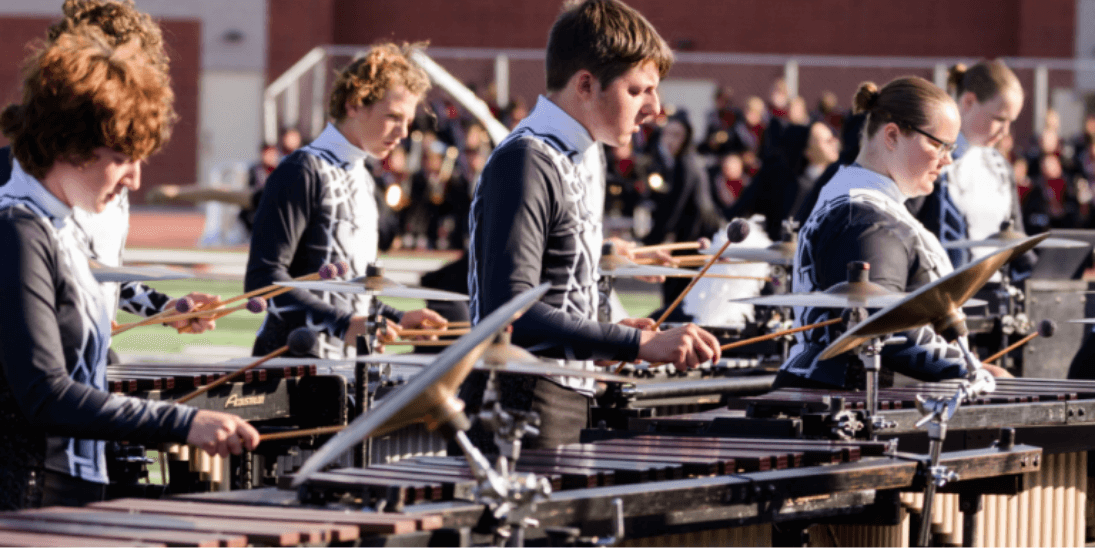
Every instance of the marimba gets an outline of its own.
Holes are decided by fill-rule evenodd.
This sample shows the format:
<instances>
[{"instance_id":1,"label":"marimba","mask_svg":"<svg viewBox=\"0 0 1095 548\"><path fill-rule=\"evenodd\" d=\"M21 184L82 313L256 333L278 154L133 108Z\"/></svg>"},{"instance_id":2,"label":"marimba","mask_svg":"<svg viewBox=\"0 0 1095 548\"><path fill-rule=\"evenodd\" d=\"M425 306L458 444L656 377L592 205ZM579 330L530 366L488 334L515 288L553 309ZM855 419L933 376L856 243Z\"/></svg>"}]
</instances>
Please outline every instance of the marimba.
<instances>
[{"instance_id":1,"label":"marimba","mask_svg":"<svg viewBox=\"0 0 1095 548\"><path fill-rule=\"evenodd\" d=\"M355 512L214 503L177 498L170 500L123 499L93 504L83 508L67 508L55 507L0 514L0 546L249 546L346 545L380 535L394 535L404 538L429 538L443 525L439 516Z\"/></svg>"},{"instance_id":2,"label":"marimba","mask_svg":"<svg viewBox=\"0 0 1095 548\"><path fill-rule=\"evenodd\" d=\"M899 490L915 488L923 465L917 457L892 453L892 444L883 442L672 437L654 435L570 445L548 451L525 451L519 460L518 469L538 472L549 478L557 489L547 501L539 502L532 516L541 522L526 538L544 540L544 536L611 536L616 519L624 520L622 545L780 545L793 540L779 534L819 519L852 516L892 497ZM101 542L196 545L383 543L389 545L465 545L485 541L477 532L484 519L484 507L467 500L473 486L466 463L455 457L416 457L395 464L356 469L336 469L317 475L302 491L262 489L188 495L170 500L115 500L80 509L52 508L0 515L0 545L94 544ZM941 462L959 471L965 481L1006 477L1041 468L1041 450L1025 445L945 453ZM395 513L370 510L380 500L386 510L402 509ZM887 526L898 529L909 527L899 521ZM310 505L300 504L301 492Z\"/></svg>"},{"instance_id":3,"label":"marimba","mask_svg":"<svg viewBox=\"0 0 1095 548\"><path fill-rule=\"evenodd\" d=\"M935 514L937 541L942 544L975 543L987 546L1033 546L1082 545L1085 539L1088 508L1087 451L1095 448L1095 382L1030 379L1000 379L995 392L962 406L948 423L947 450L987 447L999 442L1001 428L1014 428L1016 442L1042 447L1046 454L1040 474L1026 474L1018 484L1009 484L1000 493L967 498L964 505L982 508L966 520L960 515L958 494L940 495L934 506L941 511ZM741 435L746 432L791 437L833 437L850 432L840 425L864 410L864 393L797 389L782 389L762 395L736 399L726 408L683 415L633 419L631 429L644 432L687 432L710 435ZM894 425L876 432L881 439L893 439L901 450L926 451L926 434L914 424L922 416L916 408L915 395L944 396L954 393L954 383L942 382L884 389L878 394L882 416ZM920 510L922 502L906 495L903 505L914 513ZM868 436L868 429L860 429L853 435Z\"/></svg>"},{"instance_id":4,"label":"marimba","mask_svg":"<svg viewBox=\"0 0 1095 548\"><path fill-rule=\"evenodd\" d=\"M779 533L795 527L775 527L771 524L806 523L824 518L856 515L896 490L915 488L923 463L915 456L893 454L891 443L863 441L798 440L677 437L651 435L570 445L551 450L523 451L517 469L545 475L556 489L549 500L539 503L533 515L541 524L527 539L561 534L558 528L577 527L583 536L612 536L611 524L622 510L626 545L766 545L786 543ZM429 512L440 515L446 528L472 531L483 517L483 507L463 502L475 487L464 461L454 457L416 457L390 465L353 469L337 469L317 474L299 491L235 492L201 496L202 500L233 500L240 503L285 504L299 496L312 505L339 503L399 509L406 513ZM1016 446L946 453L943 460L969 481L1009 476L1040 468L1040 450L1031 447ZM900 521L889 526L901 529Z\"/></svg>"}]
</instances>

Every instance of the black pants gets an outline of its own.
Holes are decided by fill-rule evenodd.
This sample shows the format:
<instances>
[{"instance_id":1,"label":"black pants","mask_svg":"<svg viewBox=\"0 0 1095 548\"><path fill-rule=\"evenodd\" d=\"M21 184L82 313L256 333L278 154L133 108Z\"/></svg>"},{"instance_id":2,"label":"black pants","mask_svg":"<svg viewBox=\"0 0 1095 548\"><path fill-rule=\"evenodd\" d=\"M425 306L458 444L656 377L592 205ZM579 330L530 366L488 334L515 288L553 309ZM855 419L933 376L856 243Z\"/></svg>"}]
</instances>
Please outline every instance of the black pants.
<instances>
[{"instance_id":1,"label":"black pants","mask_svg":"<svg viewBox=\"0 0 1095 548\"><path fill-rule=\"evenodd\" d=\"M502 408L523 411L535 411L540 417L539 436L522 438L522 447L530 449L551 448L566 444L579 442L581 430L588 426L589 419L590 399L581 394L543 377L519 375L499 375L500 395ZM462 387L460 396L467 404L467 412L470 418L479 412L482 401L483 391L486 385L487 374L472 371ZM487 430L476 420L467 436L483 453L492 455L499 453L491 432ZM455 444L449 444L449 454L460 455L459 449Z\"/></svg>"},{"instance_id":2,"label":"black pants","mask_svg":"<svg viewBox=\"0 0 1095 548\"><path fill-rule=\"evenodd\" d=\"M106 490L106 485L87 481L67 475L48 470L44 474L42 497L42 506L62 506L77 507L105 500Z\"/></svg>"}]
</instances>

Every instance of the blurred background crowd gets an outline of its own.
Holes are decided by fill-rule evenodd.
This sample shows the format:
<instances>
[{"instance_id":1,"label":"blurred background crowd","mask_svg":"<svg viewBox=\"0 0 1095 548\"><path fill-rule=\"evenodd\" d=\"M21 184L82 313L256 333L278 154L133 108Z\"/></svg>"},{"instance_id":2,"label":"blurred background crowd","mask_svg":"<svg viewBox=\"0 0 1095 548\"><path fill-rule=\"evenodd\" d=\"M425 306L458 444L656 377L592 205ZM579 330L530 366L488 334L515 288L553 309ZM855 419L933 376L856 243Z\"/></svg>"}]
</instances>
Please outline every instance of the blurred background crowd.
<instances>
[{"instance_id":1,"label":"blurred background crowd","mask_svg":"<svg viewBox=\"0 0 1095 548\"><path fill-rule=\"evenodd\" d=\"M687 112L666 103L656 123L645 127L628 147L605 147L606 175L605 226L610 233L653 244L669 241L690 241L712 233L729 218L765 215L769 239L780 240L783 220L806 218L827 168L854 162L862 121L841 107L836 93L825 91L815 106L787 93L783 79L776 79L768 97L736 97L731 87L719 86L703 127L693 127ZM412 127L410 138L387 159L368 166L378 182L378 201L387 206L384 243L391 249L460 250L466 248L471 192L493 146L483 125L452 100L437 93ZM1011 133L996 146L1013 165L1026 228L1032 233L1058 228L1095 228L1095 113L1085 115L1078 134L1062 134L1059 115L1050 108L1041 134L1017 140ZM257 189L279 159L310 138L294 127L283 131L278 147L263 147L262 158L253 168L249 185ZM501 107L488 92L481 94L495 116L511 129L528 113L527 102L518 98Z\"/></svg>"}]
</instances>

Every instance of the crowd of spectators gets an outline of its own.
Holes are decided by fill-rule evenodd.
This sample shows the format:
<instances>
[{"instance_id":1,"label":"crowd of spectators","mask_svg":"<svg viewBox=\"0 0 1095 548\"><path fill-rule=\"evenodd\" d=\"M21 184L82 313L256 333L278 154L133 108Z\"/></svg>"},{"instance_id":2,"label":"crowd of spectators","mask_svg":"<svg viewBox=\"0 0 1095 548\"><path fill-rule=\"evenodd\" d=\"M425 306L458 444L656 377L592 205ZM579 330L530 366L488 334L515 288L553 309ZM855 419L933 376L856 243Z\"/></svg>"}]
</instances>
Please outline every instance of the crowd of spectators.
<instances>
[{"instance_id":1,"label":"crowd of spectators","mask_svg":"<svg viewBox=\"0 0 1095 548\"><path fill-rule=\"evenodd\" d=\"M608 232L650 244L690 240L713 234L726 219L764 214L769 238L779 240L786 219L806 217L829 166L853 162L858 149L859 120L841 107L837 94L824 91L812 111L801 97L789 96L783 80L774 81L767 101L754 95L737 102L730 87L718 87L703 128L693 128L686 113L667 103L655 123L644 128L627 147L605 147L606 173L605 225ZM493 146L484 126L449 98L437 93L412 126L410 139L382 162L369 166L378 183L378 200L387 213L381 243L395 249L434 250L461 250L466 249L471 192ZM1087 115L1080 136L1061 136L1059 117L1050 109L1043 132L1035 138L1018 143L1010 135L997 146L1013 164L1026 228L1031 233L1057 228L1095 228L1095 114ZM503 108L496 105L489 87L483 95L494 115L508 127L514 127L528 112L527 104L518 98Z\"/></svg>"}]
</instances>

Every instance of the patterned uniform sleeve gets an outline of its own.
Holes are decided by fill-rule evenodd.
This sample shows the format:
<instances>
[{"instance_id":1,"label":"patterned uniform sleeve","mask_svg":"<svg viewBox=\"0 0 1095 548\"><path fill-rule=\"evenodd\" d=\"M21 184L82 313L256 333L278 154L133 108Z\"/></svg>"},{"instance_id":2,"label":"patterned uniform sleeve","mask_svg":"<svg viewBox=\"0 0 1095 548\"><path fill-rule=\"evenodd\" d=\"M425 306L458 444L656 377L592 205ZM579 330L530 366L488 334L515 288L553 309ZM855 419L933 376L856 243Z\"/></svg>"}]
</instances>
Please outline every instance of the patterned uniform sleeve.
<instances>
[{"instance_id":1,"label":"patterned uniform sleeve","mask_svg":"<svg viewBox=\"0 0 1095 548\"><path fill-rule=\"evenodd\" d=\"M826 288L847 279L847 263L853 261L867 261L870 265L870 281L896 292L907 292L912 260L917 260L917 254L910 249L910 243L890 229L877 223L853 226L843 238L836 238L828 245L821 248L816 256L831 258L818 266L818 278ZM964 376L966 372L961 353L956 344L949 344L929 326L896 334L907 338L905 343L886 346L882 353L882 364L891 369L919 380L933 381Z\"/></svg>"},{"instance_id":2,"label":"patterned uniform sleeve","mask_svg":"<svg viewBox=\"0 0 1095 548\"><path fill-rule=\"evenodd\" d=\"M9 387L23 413L31 423L49 431L51 435L80 437L86 439L132 439L147 442L185 442L196 409L189 407L111 395L74 380L67 373L65 352L74 350L63 348L58 315L57 288L61 266L56 244L39 221L28 216L14 219L8 213L0 222L0 253L6 259L0 262L0 297L7 306L7 313L0 315L0 362Z\"/></svg>"},{"instance_id":3,"label":"patterned uniform sleeve","mask_svg":"<svg viewBox=\"0 0 1095 548\"><path fill-rule=\"evenodd\" d=\"M171 297L139 282L121 283L119 298L119 308L127 312L146 318L162 312L166 305L171 301Z\"/></svg>"},{"instance_id":4,"label":"patterned uniform sleeve","mask_svg":"<svg viewBox=\"0 0 1095 548\"><path fill-rule=\"evenodd\" d=\"M321 182L317 174L305 164L307 155L299 154L283 161L268 178L259 206L255 213L253 233L245 278L245 291L250 291L281 281L291 281L290 269L297 254L298 246L303 245L302 238L309 224L311 213L319 200ZM287 324L316 326L323 332L333 337L343 337L353 313L322 301L308 290L294 289L273 299L271 311L275 310Z\"/></svg>"},{"instance_id":5,"label":"patterned uniform sleeve","mask_svg":"<svg viewBox=\"0 0 1095 548\"><path fill-rule=\"evenodd\" d=\"M542 276L542 258L549 250L551 227L557 214L561 184L550 159L518 142L496 152L481 177L472 211L473 221L472 245L475 258L469 289L475 295L480 319L522 292L546 281ZM538 302L513 324L513 341L522 346L550 347L537 352L549 357L579 360L596 359L634 359L638 352L639 333L637 329L593 321L566 313L543 302Z\"/></svg>"}]
</instances>

